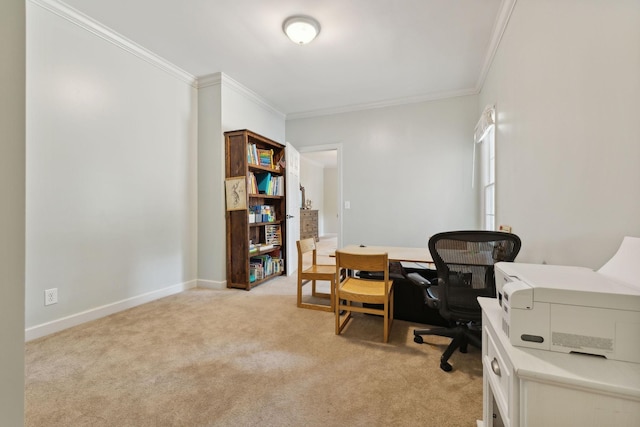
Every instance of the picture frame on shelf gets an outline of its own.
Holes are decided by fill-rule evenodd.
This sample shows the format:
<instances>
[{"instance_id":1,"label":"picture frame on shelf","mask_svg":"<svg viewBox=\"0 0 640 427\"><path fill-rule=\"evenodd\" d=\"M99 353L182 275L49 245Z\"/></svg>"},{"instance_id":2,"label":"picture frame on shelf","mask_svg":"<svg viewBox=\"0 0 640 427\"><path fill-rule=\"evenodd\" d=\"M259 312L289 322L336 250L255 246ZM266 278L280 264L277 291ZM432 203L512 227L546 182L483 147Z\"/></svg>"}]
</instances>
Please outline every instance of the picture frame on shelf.
<instances>
[{"instance_id":1,"label":"picture frame on shelf","mask_svg":"<svg viewBox=\"0 0 640 427\"><path fill-rule=\"evenodd\" d=\"M238 177L234 177L226 178L225 182L226 198L226 210L228 211L247 210L246 183L246 176L240 176Z\"/></svg>"}]
</instances>

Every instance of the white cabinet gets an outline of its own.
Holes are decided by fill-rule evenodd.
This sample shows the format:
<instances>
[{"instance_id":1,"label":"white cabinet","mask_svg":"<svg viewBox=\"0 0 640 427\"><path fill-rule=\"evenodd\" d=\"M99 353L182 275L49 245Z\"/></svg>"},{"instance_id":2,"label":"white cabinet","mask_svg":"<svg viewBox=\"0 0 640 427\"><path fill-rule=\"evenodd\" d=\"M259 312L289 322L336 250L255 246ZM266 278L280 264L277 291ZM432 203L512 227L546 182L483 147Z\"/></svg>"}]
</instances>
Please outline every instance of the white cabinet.
<instances>
[{"instance_id":1,"label":"white cabinet","mask_svg":"<svg viewBox=\"0 0 640 427\"><path fill-rule=\"evenodd\" d=\"M479 298L483 311L483 369L484 427L498 426L519 427L556 426L560 427L575 426L585 427L614 426L640 426L640 364L606 359L587 355L569 354L512 346L501 328L501 309L496 299Z\"/></svg>"}]
</instances>

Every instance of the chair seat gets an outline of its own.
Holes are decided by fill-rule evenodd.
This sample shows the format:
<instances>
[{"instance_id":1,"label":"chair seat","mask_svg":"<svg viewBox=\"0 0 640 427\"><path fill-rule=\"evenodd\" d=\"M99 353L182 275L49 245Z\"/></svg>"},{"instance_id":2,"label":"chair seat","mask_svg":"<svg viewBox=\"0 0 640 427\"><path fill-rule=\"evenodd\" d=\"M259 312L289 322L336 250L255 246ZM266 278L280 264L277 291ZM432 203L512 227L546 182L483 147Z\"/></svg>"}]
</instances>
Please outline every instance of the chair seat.
<instances>
[{"instance_id":1,"label":"chair seat","mask_svg":"<svg viewBox=\"0 0 640 427\"><path fill-rule=\"evenodd\" d=\"M336 279L335 281L336 269L334 265L313 265L301 273L301 279L303 283L307 283L309 281L329 281L332 289L330 293L321 292L317 291L315 285L312 286L312 297L330 298L330 305L327 306L309 303L305 303L301 301L299 306L303 308L312 308L327 311L333 311L333 295Z\"/></svg>"},{"instance_id":2,"label":"chair seat","mask_svg":"<svg viewBox=\"0 0 640 427\"><path fill-rule=\"evenodd\" d=\"M341 295L350 300L353 301L368 303L379 303L381 304L385 302L385 282L361 279L353 277L349 277L342 283L340 290Z\"/></svg>"},{"instance_id":3,"label":"chair seat","mask_svg":"<svg viewBox=\"0 0 640 427\"><path fill-rule=\"evenodd\" d=\"M335 265L325 265L316 263L317 255L315 243L315 239L310 238L297 241L298 256L297 307L326 311L334 311L334 296L336 280L336 269ZM311 281L311 293L312 297L323 297L329 299L329 305L303 302L302 295L302 287ZM316 288L316 281L328 281L330 286L328 293L318 292ZM311 254L311 265L303 270L303 258L305 254Z\"/></svg>"},{"instance_id":4,"label":"chair seat","mask_svg":"<svg viewBox=\"0 0 640 427\"><path fill-rule=\"evenodd\" d=\"M336 272L336 267L333 265L313 265L307 269L302 272L303 278L309 280L315 279L320 280L329 280L335 276Z\"/></svg>"}]
</instances>

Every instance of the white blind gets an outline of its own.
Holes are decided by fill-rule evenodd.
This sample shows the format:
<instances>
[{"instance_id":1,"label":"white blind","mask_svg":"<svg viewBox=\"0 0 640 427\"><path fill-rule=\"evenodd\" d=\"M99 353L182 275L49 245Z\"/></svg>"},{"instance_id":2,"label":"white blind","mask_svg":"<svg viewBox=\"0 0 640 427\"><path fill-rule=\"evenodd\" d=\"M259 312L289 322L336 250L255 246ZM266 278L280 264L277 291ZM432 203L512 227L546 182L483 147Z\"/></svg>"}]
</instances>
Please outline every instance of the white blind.
<instances>
[{"instance_id":1,"label":"white blind","mask_svg":"<svg viewBox=\"0 0 640 427\"><path fill-rule=\"evenodd\" d=\"M472 175L471 186L474 187L475 181L476 151L476 144L481 143L488 133L495 125L495 105L487 105L484 109L474 129L474 141L472 161Z\"/></svg>"},{"instance_id":2,"label":"white blind","mask_svg":"<svg viewBox=\"0 0 640 427\"><path fill-rule=\"evenodd\" d=\"M495 124L495 107L492 105L488 105L484 109L478 122L476 125L474 135L474 139L476 143L480 143L489 131Z\"/></svg>"}]
</instances>

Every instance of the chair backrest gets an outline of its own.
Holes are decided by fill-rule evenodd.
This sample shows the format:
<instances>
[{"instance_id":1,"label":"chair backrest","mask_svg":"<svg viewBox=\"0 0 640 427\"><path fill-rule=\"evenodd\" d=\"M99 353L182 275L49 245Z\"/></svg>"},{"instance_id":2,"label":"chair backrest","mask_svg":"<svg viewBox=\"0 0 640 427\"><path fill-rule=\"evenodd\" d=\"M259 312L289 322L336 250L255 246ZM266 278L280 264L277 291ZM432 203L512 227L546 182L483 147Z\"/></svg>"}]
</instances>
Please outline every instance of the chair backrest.
<instances>
[{"instance_id":1,"label":"chair backrest","mask_svg":"<svg viewBox=\"0 0 640 427\"><path fill-rule=\"evenodd\" d=\"M481 310L476 297L496 297L496 290L494 268L494 264L501 261L512 262L516 257L521 247L521 239L516 235L511 233L475 230L473 231L457 231L438 233L429 239L428 247L437 269L439 289L438 293L440 313L445 319L456 320L480 321L481 317Z\"/></svg>"},{"instance_id":2,"label":"chair backrest","mask_svg":"<svg viewBox=\"0 0 640 427\"><path fill-rule=\"evenodd\" d=\"M315 265L317 257L316 249L315 240L314 238L306 238L308 239L299 240L297 241L298 261L298 271L299 275L302 272L303 260L305 254L312 252L312 264Z\"/></svg>"},{"instance_id":3,"label":"chair backrest","mask_svg":"<svg viewBox=\"0 0 640 427\"><path fill-rule=\"evenodd\" d=\"M389 268L388 253L377 253L359 254L336 250L336 267L337 277L342 277L342 270L377 272L381 272L386 285L386 291L388 294L390 288L389 273Z\"/></svg>"}]
</instances>

